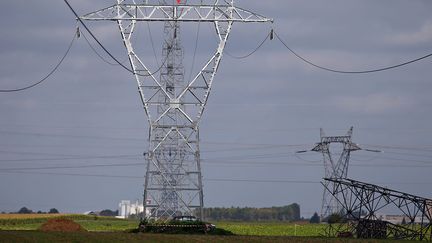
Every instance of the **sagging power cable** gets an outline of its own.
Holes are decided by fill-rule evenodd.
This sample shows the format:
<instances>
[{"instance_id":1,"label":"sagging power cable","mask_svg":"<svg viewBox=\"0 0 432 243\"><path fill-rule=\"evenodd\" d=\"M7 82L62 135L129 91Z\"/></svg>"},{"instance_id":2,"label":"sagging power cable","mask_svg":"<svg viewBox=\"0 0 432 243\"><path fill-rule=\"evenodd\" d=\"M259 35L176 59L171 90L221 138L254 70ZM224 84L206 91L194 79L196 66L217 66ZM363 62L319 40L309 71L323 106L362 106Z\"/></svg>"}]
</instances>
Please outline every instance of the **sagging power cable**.
<instances>
[{"instance_id":1,"label":"sagging power cable","mask_svg":"<svg viewBox=\"0 0 432 243\"><path fill-rule=\"evenodd\" d=\"M101 55L91 43L84 33L81 33L86 42L93 52L104 62L108 64L113 66L117 66L118 65L117 63L113 63L107 60ZM123 63L126 61L121 62Z\"/></svg>"},{"instance_id":2,"label":"sagging power cable","mask_svg":"<svg viewBox=\"0 0 432 243\"><path fill-rule=\"evenodd\" d=\"M236 56L232 54L231 54L227 51L224 52L228 55L226 56L228 56L235 59L245 59L251 56L257 52L269 39L272 40L273 38L274 33L273 28L267 35L264 39L253 51L248 54L241 56Z\"/></svg>"},{"instance_id":3,"label":"sagging power cable","mask_svg":"<svg viewBox=\"0 0 432 243\"><path fill-rule=\"evenodd\" d=\"M289 46L276 32L274 34L279 41L293 54L298 58L304 62L314 67L327 71L336 73L349 74L363 74L379 72L397 68L411 64L430 57L432 56L432 53L406 62L391 66L380 68L375 69L358 71L354 71L338 70L326 67L316 64L300 55L291 48Z\"/></svg>"},{"instance_id":4,"label":"sagging power cable","mask_svg":"<svg viewBox=\"0 0 432 243\"><path fill-rule=\"evenodd\" d=\"M58 69L66 58L71 50L75 40L77 39L75 38L79 38L79 33L80 32L76 31L65 53L55 67L42 79L37 82L25 87L13 89L2 89L1 88L0 93L3 93L18 92L23 91L32 88L41 84L54 74Z\"/></svg>"},{"instance_id":5,"label":"sagging power cable","mask_svg":"<svg viewBox=\"0 0 432 243\"><path fill-rule=\"evenodd\" d=\"M116 63L127 71L135 75L145 77L152 76L160 71L166 63L167 59L162 64L156 71L152 72L148 71L147 69L148 74L143 74L137 73L130 68L129 68L117 59L98 39L92 32L88 26L87 26L67 0L64 0L64 1L68 7L70 9L77 19L85 29L91 36L95 41Z\"/></svg>"}]
</instances>

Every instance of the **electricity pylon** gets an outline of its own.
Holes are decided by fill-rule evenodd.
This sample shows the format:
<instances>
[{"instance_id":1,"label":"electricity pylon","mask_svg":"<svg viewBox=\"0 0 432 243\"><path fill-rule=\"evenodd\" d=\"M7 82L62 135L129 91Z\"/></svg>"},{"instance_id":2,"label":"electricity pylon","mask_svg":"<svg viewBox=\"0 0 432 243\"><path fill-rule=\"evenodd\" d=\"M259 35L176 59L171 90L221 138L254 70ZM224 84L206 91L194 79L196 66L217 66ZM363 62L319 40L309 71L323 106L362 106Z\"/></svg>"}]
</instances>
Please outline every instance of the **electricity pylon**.
<instances>
[{"instance_id":1,"label":"electricity pylon","mask_svg":"<svg viewBox=\"0 0 432 243\"><path fill-rule=\"evenodd\" d=\"M117 0L117 4L85 15L81 19L95 21L113 21L117 22L124 44L127 50L132 71L137 82L140 95L150 127L149 136L149 150L147 154L147 166L144 189L144 212L150 211L149 218L164 219L179 215L194 215L202 219L203 215L203 190L200 160L199 133L199 124L208 101L213 82L223 56L224 51L234 23L241 22L247 23L268 22L272 20L244 9L236 7L233 0L212 0L210 4L204 4L205 1L195 1L199 4L192 4L193 1L176 1L172 0L158 1L145 0L138 3L134 0ZM183 57L180 36L180 24L185 22L208 23L213 24L218 38L218 44L215 52L191 80L185 80L182 62ZM137 23L153 21L164 22L165 43L163 47L164 62L158 79L147 67L134 50L132 39Z\"/></svg>"},{"instance_id":2,"label":"electricity pylon","mask_svg":"<svg viewBox=\"0 0 432 243\"><path fill-rule=\"evenodd\" d=\"M353 127L352 126L345 136L326 136L322 128L320 130L320 140L311 151L322 153L323 157L325 172L325 178L340 179L345 179L347 176L349 164L350 156L351 152L355 151L362 150L358 145L352 142ZM321 211L320 216L322 220L334 213L340 213L343 208L342 207L336 198L335 198L326 190L324 190L323 194ZM344 147L336 162L334 159L330 150L330 144L340 144ZM306 151L300 151L298 153L308 152ZM324 181L323 183L328 184L328 181Z\"/></svg>"}]
</instances>

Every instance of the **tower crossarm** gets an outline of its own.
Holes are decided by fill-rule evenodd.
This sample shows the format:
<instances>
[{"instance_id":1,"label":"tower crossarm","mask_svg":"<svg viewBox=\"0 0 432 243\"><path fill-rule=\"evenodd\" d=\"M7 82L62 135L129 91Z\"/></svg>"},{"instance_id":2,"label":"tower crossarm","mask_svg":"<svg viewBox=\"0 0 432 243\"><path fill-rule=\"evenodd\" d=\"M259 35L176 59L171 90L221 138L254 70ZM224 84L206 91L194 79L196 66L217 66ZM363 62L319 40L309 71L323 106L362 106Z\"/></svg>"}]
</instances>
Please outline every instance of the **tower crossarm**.
<instances>
[{"instance_id":1,"label":"tower crossarm","mask_svg":"<svg viewBox=\"0 0 432 243\"><path fill-rule=\"evenodd\" d=\"M344 143L350 140L352 138L349 136L333 136L331 137L324 137L322 138L322 142L327 143Z\"/></svg>"},{"instance_id":2,"label":"tower crossarm","mask_svg":"<svg viewBox=\"0 0 432 243\"><path fill-rule=\"evenodd\" d=\"M137 4L117 4L94 12L88 13L80 18L84 20L101 21L117 21L121 20L126 21L169 21L192 22L273 22L273 20L260 15L245 9L231 5L223 4L225 5L159 5Z\"/></svg>"}]
</instances>

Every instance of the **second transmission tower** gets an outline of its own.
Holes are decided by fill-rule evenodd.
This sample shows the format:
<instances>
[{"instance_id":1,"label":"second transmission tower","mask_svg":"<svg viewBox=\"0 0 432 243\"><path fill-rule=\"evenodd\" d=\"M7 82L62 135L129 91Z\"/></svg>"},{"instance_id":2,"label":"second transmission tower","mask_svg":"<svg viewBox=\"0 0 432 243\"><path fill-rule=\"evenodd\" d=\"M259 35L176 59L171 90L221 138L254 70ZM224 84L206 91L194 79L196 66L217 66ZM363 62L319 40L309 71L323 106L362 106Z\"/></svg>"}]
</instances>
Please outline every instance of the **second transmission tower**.
<instances>
[{"instance_id":1,"label":"second transmission tower","mask_svg":"<svg viewBox=\"0 0 432 243\"><path fill-rule=\"evenodd\" d=\"M348 170L350 157L351 152L359 150L362 150L358 145L352 142L353 127L352 126L345 136L326 136L323 129L320 129L320 140L311 151L318 152L322 154L324 163L325 173L325 178L343 179L347 177ZM320 216L322 220L335 213L339 214L343 208L342 207L336 198L335 198L326 190L324 190L322 199L322 203ZM335 154L331 152L331 144L338 144L342 145L342 151L336 161L333 156ZM298 153L307 152L305 151L299 151ZM322 183L329 183L327 180Z\"/></svg>"}]
</instances>

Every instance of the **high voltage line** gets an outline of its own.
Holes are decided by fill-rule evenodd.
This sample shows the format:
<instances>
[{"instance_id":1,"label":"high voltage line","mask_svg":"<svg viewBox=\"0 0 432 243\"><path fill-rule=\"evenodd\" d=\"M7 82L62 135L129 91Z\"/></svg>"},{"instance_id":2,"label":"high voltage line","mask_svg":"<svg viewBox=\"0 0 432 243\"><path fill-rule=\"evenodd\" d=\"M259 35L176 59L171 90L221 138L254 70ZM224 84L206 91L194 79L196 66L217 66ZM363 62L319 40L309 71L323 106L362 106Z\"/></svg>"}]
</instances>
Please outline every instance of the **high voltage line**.
<instances>
[{"instance_id":1,"label":"high voltage line","mask_svg":"<svg viewBox=\"0 0 432 243\"><path fill-rule=\"evenodd\" d=\"M33 172L11 171L5 171L7 172L0 171L0 173L5 174L17 174L40 175L63 176L81 177L100 178L108 178L131 179L142 180L145 179L141 176L119 175L94 174L70 173L45 172ZM297 184L320 184L320 181L306 180L292 180L280 179L282 180L274 179L243 179L221 178L204 178L203 181L214 182L239 182L239 183L243 182L266 183ZM379 182L382 184L388 184L411 185L429 185L432 183L428 182Z\"/></svg>"},{"instance_id":2,"label":"high voltage line","mask_svg":"<svg viewBox=\"0 0 432 243\"><path fill-rule=\"evenodd\" d=\"M290 166L311 167L321 167L321 161L306 163L302 163L291 161L253 161L242 158L244 160L214 159L203 159L201 163L214 166L241 165L261 165L265 166L274 165ZM128 163L106 164L101 164L73 165L71 164L59 166L29 167L0 168L0 171L25 170L40 170L63 169L78 169L87 168L110 167L123 167L144 166L144 163ZM29 162L40 161L44 162L51 161L62 161L96 159L120 159L118 158L138 160L141 157L137 156L93 156L95 157L56 158L32 159L0 160L0 162ZM385 161L385 164L380 164L376 163L372 164L364 163L355 163L351 166L360 167L380 167L411 168L428 168L432 167L432 161L422 161L406 159L388 158L384 158L388 160L423 163L425 165L406 165L392 164ZM257 159L262 159L266 157L257 157Z\"/></svg>"},{"instance_id":3,"label":"high voltage line","mask_svg":"<svg viewBox=\"0 0 432 243\"><path fill-rule=\"evenodd\" d=\"M8 154L27 155L37 155L56 156L58 157L19 159L2 159L0 162L11 162L42 161L51 161L72 160L95 159L116 159L120 158L129 159L135 159L142 158L142 156L138 154L108 155L102 155L88 156L68 154L59 154L35 152L0 150L0 153ZM304 154L301 156L292 152L273 152L271 153L264 153L245 155L234 155L215 157L204 158L205 161L212 160L246 160L267 159L286 158L295 156L297 158L301 160L305 160L302 156L311 155L313 154ZM432 159L432 155L428 154L415 154L403 152L385 151L384 154L391 154L405 156L409 156L407 157L389 157L382 154L382 153L376 156L355 155L355 157L371 159L380 159L412 162L425 163L432 163L432 161L413 159L408 157L418 157L421 158ZM261 150L274 150L274 147L253 147L255 148L223 149L213 150L207 152L227 152L231 151L254 150L260 149ZM410 148L374 145L376 147L387 147L392 150L400 150L404 151ZM317 162L315 161L306 161L309 162ZM428 150L424 152L432 152ZM416 152L417 149L413 148ZM297 146L296 144L291 146ZM334 152L333 155L337 155Z\"/></svg>"},{"instance_id":4,"label":"high voltage line","mask_svg":"<svg viewBox=\"0 0 432 243\"><path fill-rule=\"evenodd\" d=\"M39 81L35 83L21 88L9 89L0 89L1 94L2 93L5 93L18 92L30 89L39 85L45 81L55 73L69 54L72 47L76 38L79 35L76 31L65 53L60 60L48 74L49 75L47 75Z\"/></svg>"},{"instance_id":5,"label":"high voltage line","mask_svg":"<svg viewBox=\"0 0 432 243\"><path fill-rule=\"evenodd\" d=\"M352 71L344 70L340 70L319 65L308 59L302 56L295 51L279 36L277 32L272 29L270 33L268 33L263 41L249 54L242 56L236 56L227 52L228 56L238 59L248 58L254 54L268 41L273 39L273 36L296 57L302 61L316 68L331 72L345 74L365 74L385 71L402 67L428 58L432 56L432 53L398 64L379 68L373 68L369 70ZM110 58L114 60L117 63L112 63L102 57L84 34L83 37L96 55L105 62L111 65L118 65L134 75L145 76L151 76L159 72L165 64L166 60L152 73L146 75L138 74L129 68L115 57L96 37L80 18L76 12L66 0L63 1L65 2L81 24L99 46L108 54ZM57 65L41 80L33 84L21 88L11 89L0 89L0 93L6 93L23 91L34 87L44 82L56 72L69 53L76 38L80 36L79 30L74 32L73 38L67 49L66 53L64 54Z\"/></svg>"},{"instance_id":6,"label":"high voltage line","mask_svg":"<svg viewBox=\"0 0 432 243\"><path fill-rule=\"evenodd\" d=\"M288 45L275 31L275 35L278 40L292 53L298 58L304 62L310 65L319 69L331 72L345 74L365 74L379 72L385 71L405 66L422 60L428 58L432 56L432 53L430 54L425 55L421 57L411 60L398 64L390 66L379 68L367 70L356 71L338 70L322 66L315 63L311 61L300 55L291 48Z\"/></svg>"}]
</instances>

